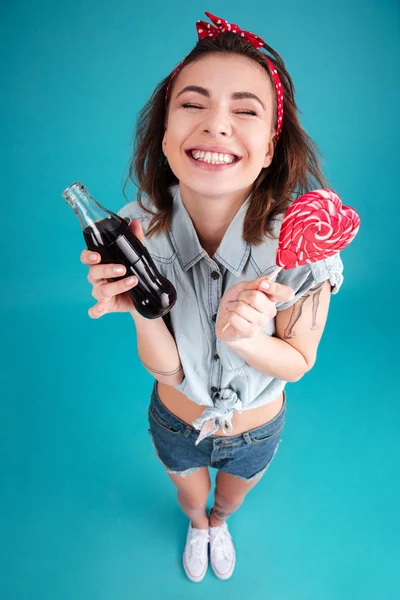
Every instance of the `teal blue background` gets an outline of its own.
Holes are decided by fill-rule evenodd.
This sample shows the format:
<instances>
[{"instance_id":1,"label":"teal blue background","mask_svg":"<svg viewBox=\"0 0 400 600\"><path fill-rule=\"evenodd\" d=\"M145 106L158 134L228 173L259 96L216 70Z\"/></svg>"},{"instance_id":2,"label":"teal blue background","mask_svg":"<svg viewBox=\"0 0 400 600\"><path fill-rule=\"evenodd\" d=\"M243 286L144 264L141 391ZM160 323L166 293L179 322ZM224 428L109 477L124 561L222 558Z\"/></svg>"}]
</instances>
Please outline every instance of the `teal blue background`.
<instances>
[{"instance_id":1,"label":"teal blue background","mask_svg":"<svg viewBox=\"0 0 400 600\"><path fill-rule=\"evenodd\" d=\"M124 0L51 2L7 2L1 29L2 71L2 186L1 383L1 417L0 594L3 600L103 600L204 598L204 594L221 594L230 599L311 600L384 599L398 597L399 508L398 278L399 68L399 4L394 1L322 1L269 3L256 0L248 12L242 2L180 2L135 4ZM86 312L95 303L80 254L84 246L78 221L60 194L73 181L81 180L97 200L115 211L136 195L132 185L122 197L136 115L156 85L196 43L195 21L204 18L205 9L260 35L282 55L295 84L301 120L324 154L323 166L333 189L361 215L361 228L353 244L343 252L345 281L340 293L332 298L329 318L314 369L296 384L288 384L288 416L282 444L270 471L228 523L237 547L237 566L231 581L219 582L210 570L198 586L188 581L180 564L188 523L177 504L175 490L156 459L148 436L146 414L153 380L138 360L134 323L128 315L112 314L93 321Z\"/></svg>"}]
</instances>

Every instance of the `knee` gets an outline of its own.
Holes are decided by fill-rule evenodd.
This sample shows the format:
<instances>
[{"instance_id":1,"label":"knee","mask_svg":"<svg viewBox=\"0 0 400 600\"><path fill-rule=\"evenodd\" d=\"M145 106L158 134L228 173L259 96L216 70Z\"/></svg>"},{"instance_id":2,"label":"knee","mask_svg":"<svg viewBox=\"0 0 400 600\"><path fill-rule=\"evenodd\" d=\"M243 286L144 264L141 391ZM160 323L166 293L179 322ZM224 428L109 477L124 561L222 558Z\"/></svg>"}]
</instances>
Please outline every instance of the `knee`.
<instances>
[{"instance_id":1,"label":"knee","mask_svg":"<svg viewBox=\"0 0 400 600\"><path fill-rule=\"evenodd\" d=\"M186 491L178 490L177 495L178 493L178 500L185 505L186 508L193 510L204 509L207 501L209 490L201 493L194 494Z\"/></svg>"},{"instance_id":2,"label":"knee","mask_svg":"<svg viewBox=\"0 0 400 600\"><path fill-rule=\"evenodd\" d=\"M232 509L238 508L242 503L244 499L243 495L234 494L232 495L222 491L217 487L215 491L215 501L222 506L228 507Z\"/></svg>"}]
</instances>

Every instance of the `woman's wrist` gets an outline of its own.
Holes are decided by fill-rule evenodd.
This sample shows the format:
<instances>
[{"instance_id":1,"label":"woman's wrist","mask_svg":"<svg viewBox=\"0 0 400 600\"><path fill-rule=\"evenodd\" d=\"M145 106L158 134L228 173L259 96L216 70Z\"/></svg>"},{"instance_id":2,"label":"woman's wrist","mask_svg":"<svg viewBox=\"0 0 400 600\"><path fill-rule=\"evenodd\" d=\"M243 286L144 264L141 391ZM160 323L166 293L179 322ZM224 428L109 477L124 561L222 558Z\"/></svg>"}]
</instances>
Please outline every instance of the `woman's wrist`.
<instances>
[{"instance_id":1,"label":"woman's wrist","mask_svg":"<svg viewBox=\"0 0 400 600\"><path fill-rule=\"evenodd\" d=\"M134 309L130 311L129 312L135 322L141 324L141 323L146 324L157 322L163 319L160 317L155 318L157 319L151 319L144 317L135 309Z\"/></svg>"}]
</instances>

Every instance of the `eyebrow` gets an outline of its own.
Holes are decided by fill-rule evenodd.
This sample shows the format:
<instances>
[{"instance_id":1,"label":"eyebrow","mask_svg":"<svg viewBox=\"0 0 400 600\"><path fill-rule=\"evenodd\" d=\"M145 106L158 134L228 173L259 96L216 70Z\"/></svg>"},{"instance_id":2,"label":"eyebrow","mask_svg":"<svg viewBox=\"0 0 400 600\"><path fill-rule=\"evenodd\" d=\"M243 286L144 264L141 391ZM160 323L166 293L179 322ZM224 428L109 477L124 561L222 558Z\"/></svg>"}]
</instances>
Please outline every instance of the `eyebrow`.
<instances>
[{"instance_id":1,"label":"eyebrow","mask_svg":"<svg viewBox=\"0 0 400 600\"><path fill-rule=\"evenodd\" d=\"M235 92L231 94L231 99L235 100L240 99L253 99L260 103L263 109L266 110L265 104L261 101L259 97L254 94L250 92L241 91L239 92ZM211 95L209 90L203 87L194 85L188 85L181 90L177 95L176 99L185 92L191 91L196 92L210 99Z\"/></svg>"}]
</instances>

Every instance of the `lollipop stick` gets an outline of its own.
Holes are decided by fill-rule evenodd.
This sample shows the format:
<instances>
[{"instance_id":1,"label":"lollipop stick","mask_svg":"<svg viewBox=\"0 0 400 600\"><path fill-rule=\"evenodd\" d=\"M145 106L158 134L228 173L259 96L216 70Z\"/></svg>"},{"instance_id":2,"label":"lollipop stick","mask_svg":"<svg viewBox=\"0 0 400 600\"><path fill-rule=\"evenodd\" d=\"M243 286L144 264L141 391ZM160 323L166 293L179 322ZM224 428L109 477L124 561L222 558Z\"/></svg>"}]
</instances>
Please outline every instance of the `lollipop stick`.
<instances>
[{"instance_id":1,"label":"lollipop stick","mask_svg":"<svg viewBox=\"0 0 400 600\"><path fill-rule=\"evenodd\" d=\"M273 272L266 277L266 279L270 281L274 281L276 277L283 268L284 267L277 267Z\"/></svg>"},{"instance_id":2,"label":"lollipop stick","mask_svg":"<svg viewBox=\"0 0 400 600\"><path fill-rule=\"evenodd\" d=\"M274 281L276 277L283 268L284 267L277 267L272 273L267 276L266 276L265 280L270 281ZM222 333L224 333L231 324L229 323L227 323L222 330Z\"/></svg>"}]
</instances>

